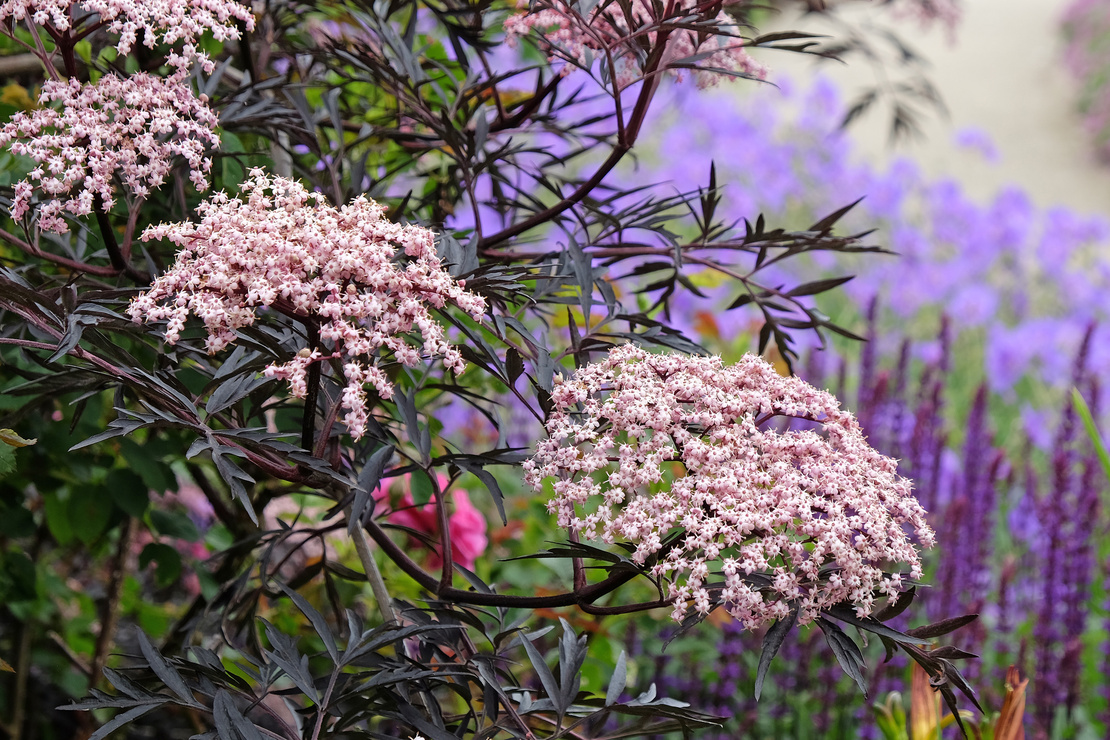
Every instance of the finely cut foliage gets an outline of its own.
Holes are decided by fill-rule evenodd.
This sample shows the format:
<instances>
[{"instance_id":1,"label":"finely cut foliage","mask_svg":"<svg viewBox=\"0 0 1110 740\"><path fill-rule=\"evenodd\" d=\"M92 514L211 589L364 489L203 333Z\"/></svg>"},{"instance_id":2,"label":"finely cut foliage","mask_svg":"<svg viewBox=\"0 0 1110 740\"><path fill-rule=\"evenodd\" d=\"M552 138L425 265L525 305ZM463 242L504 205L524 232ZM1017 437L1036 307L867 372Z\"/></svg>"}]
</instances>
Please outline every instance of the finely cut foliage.
<instances>
[{"instance_id":1,"label":"finely cut foliage","mask_svg":"<svg viewBox=\"0 0 1110 740\"><path fill-rule=\"evenodd\" d=\"M219 146L216 114L208 107L207 96L195 96L183 70L165 79L140 72L124 79L109 73L94 84L84 84L76 79L45 82L39 101L41 105L59 104L61 108L41 107L28 113L18 112L0 131L0 146L9 145L13 153L29 157L39 164L15 187L12 218L22 218L37 195L49 198L38 210L40 228L62 234L70 229L63 215L86 216L97 206L107 213L114 203L117 177L132 196L141 199L163 184L178 155L187 161L194 186L199 190L207 190L211 159L204 155L209 147Z\"/></svg>"},{"instance_id":2,"label":"finely cut foliage","mask_svg":"<svg viewBox=\"0 0 1110 740\"><path fill-rule=\"evenodd\" d=\"M618 87L626 87L641 78L641 51L634 42L635 37L643 34L653 47L664 37L666 42L661 68L666 69L672 64L694 65L710 71L697 72L698 87L708 87L717 83L723 70L763 79L768 71L746 53L744 39L731 35L737 32L736 23L722 10L707 14L698 0L683 0L673 6L666 6L645 0L631 0L628 14L619 2L602 1L587 11L582 9L588 4L564 0L549 0L538 3L521 0L516 4L520 11L506 19L505 28L510 41L535 31L542 39L541 44L553 60L569 60L588 68L594 58L609 56L614 60ZM689 27L699 23L703 28L695 30ZM672 27L678 22L686 27L678 29Z\"/></svg>"},{"instance_id":3,"label":"finely cut foliage","mask_svg":"<svg viewBox=\"0 0 1110 740\"><path fill-rule=\"evenodd\" d=\"M853 415L840 409L835 398L795 377L783 377L761 358L748 354L736 365L725 365L720 358L652 354L628 344L555 385L552 400L555 410L547 421L548 439L539 443L535 457L525 464L526 481L539 491L547 478L554 478L554 496L548 506L562 525L591 539L635 544L632 560L641 564L656 556L653 575L668 581L676 621L685 617L690 599L699 613L706 613L717 599L750 629L756 629L799 609L799 623L813 621L822 610L849 600L859 616L871 614L876 590L896 601L902 582L901 574L883 575L882 564L905 563L910 578L921 577L919 554L904 528L905 524L925 548L933 545L933 534L907 480L897 474L896 462L869 447ZM767 426L776 416L819 422L823 429L777 431ZM718 599L708 586L713 565L720 562L725 584ZM661 485L676 466L674 480Z\"/></svg>"},{"instance_id":4,"label":"finely cut foliage","mask_svg":"<svg viewBox=\"0 0 1110 740\"><path fill-rule=\"evenodd\" d=\"M477 320L483 316L486 302L444 271L435 249L433 232L420 226L395 224L384 218L385 207L363 196L337 209L299 183L254 169L242 187L246 202L218 193L196 208L202 221L159 225L144 232L144 240L166 238L181 248L175 265L129 306L134 321L168 320L165 337L171 345L178 340L189 312L203 319L208 333L207 350L215 354L236 339L236 330L254 323L258 307L270 307L319 331L317 346L306 346L289 362L269 365L266 374L288 380L295 397L306 397L308 366L329 359L341 360L347 383L342 402L350 432L357 440L365 431L367 419L365 384L370 383L382 398L391 398L394 387L373 356L384 347L403 365L414 367L423 360L405 336L417 329L422 337L424 354L443 357L444 364L458 373L466 367L463 359L429 310L453 303ZM399 264L398 249L408 258Z\"/></svg>"}]
</instances>

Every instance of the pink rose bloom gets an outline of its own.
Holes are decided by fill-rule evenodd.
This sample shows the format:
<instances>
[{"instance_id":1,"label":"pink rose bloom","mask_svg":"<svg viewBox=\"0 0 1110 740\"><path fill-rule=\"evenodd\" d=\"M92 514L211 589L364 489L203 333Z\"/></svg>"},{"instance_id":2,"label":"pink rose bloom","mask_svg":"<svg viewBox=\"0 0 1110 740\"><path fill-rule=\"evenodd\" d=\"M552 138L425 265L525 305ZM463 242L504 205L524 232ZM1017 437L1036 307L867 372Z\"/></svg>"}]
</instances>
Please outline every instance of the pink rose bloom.
<instances>
[{"instance_id":1,"label":"pink rose bloom","mask_svg":"<svg viewBox=\"0 0 1110 740\"><path fill-rule=\"evenodd\" d=\"M455 563L469 570L473 570L476 560L488 547L487 524L483 514L472 504L466 491L459 489L447 489L448 477L437 475L440 490L444 492L449 503L453 503L453 513L449 514L448 525L452 547L452 558ZM412 498L410 476L406 474L404 480L406 490L401 495L396 506L391 505L389 492L380 486L374 491L374 498L384 509L382 515L392 524L427 534L434 538L439 536L438 520L434 501L418 507ZM437 546L428 557L427 566L434 571L442 566L442 552Z\"/></svg>"}]
</instances>

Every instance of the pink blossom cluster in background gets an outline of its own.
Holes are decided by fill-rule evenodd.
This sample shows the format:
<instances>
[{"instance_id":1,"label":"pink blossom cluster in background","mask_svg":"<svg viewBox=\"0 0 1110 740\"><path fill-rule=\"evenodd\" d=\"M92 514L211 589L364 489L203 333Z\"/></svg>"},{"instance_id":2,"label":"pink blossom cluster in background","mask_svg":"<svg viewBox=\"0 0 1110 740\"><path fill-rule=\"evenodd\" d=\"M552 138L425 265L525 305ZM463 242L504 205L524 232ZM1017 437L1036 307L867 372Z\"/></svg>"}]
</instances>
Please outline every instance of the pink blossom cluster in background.
<instances>
[{"instance_id":1,"label":"pink blossom cluster in background","mask_svg":"<svg viewBox=\"0 0 1110 740\"><path fill-rule=\"evenodd\" d=\"M695 0L681 0L669 15L660 15L657 8L665 7L646 0L630 0L631 20L627 17L620 3L602 0L583 15L579 3L572 0L547 0L537 3L519 0L517 7L519 12L506 19L505 28L511 42L536 31L552 61L572 60L588 68L592 60L611 55L617 87L624 88L640 79L639 47L634 38L643 27L698 23L716 33L673 28L667 37L665 54L660 69L668 69L670 64L683 63L719 71L698 72L697 79L698 87L711 87L721 78L720 69L763 78L768 71L747 53L735 22L722 10L712 19L716 26L706 25L702 5ZM652 30L646 34L650 43L655 44L660 31ZM693 61L694 55L704 55Z\"/></svg>"},{"instance_id":2,"label":"pink blossom cluster in background","mask_svg":"<svg viewBox=\"0 0 1110 740\"><path fill-rule=\"evenodd\" d=\"M1080 81L1079 109L1084 118L1084 124L1093 140L1096 152L1103 162L1110 162L1110 3L1105 0L1076 0L1068 6L1063 18L1062 29L1066 44L1065 51L1065 62L1070 70Z\"/></svg>"},{"instance_id":3,"label":"pink blossom cluster in background","mask_svg":"<svg viewBox=\"0 0 1110 740\"><path fill-rule=\"evenodd\" d=\"M207 189L211 159L205 156L208 146L218 146L217 117L208 105L206 96L196 97L183 70L165 78L139 73L123 78L109 73L92 85L73 80L47 80L39 97L41 108L15 114L0 131L0 146L10 146L12 152L33 159L37 165L15 188L11 217L21 219L37 194L50 199L38 209L40 228L63 234L70 228L62 214L90 215L99 197L99 207L107 213L114 203L117 176L132 196L142 199L165 181L178 155L189 164L191 181L198 190ZM49 106L60 103L60 110Z\"/></svg>"},{"instance_id":4,"label":"pink blossom cluster in background","mask_svg":"<svg viewBox=\"0 0 1110 740\"><path fill-rule=\"evenodd\" d=\"M954 39L955 30L962 18L963 12L961 0L893 0L893 10L896 16L905 19L915 21L926 31L934 24L939 24L944 27L950 39ZM889 4L892 0L886 0Z\"/></svg>"},{"instance_id":5,"label":"pink blossom cluster in background","mask_svg":"<svg viewBox=\"0 0 1110 740\"><path fill-rule=\"evenodd\" d=\"M414 367L422 361L420 350L410 344L405 335L418 330L426 356L443 356L444 364L458 373L466 366L461 354L446 338L444 327L433 318L430 308L442 309L451 302L479 321L484 313L485 299L468 291L443 268L435 249L433 232L420 226L396 224L384 219L385 207L363 196L337 209L320 194L308 192L302 184L254 169L242 186L246 201L218 193L196 207L202 221L164 224L146 229L143 240L167 238L180 248L175 265L129 306L134 321L166 321L166 342L175 344L190 312L202 319L208 332L207 351L216 353L235 340L235 331L254 322L256 307L271 307L286 315L319 324L320 346L303 348L290 362L268 366L266 374L289 381L294 396L305 397L307 370L313 362L342 359L348 384L342 400L349 432L357 439L364 435L367 419L365 384L370 383L383 398L392 397L392 384L372 356L384 347L403 365ZM398 249L407 257L398 263Z\"/></svg>"},{"instance_id":6,"label":"pink blossom cluster in background","mask_svg":"<svg viewBox=\"0 0 1110 740\"><path fill-rule=\"evenodd\" d=\"M158 43L172 44L183 42L185 46L184 54L173 58L181 67L198 58L208 67L207 57L196 50L195 45L207 31L220 41L240 38L236 21L242 21L248 30L253 30L254 18L250 8L235 0L176 0L172 1L122 0L7 0L0 4L0 21L6 26L8 22L25 20L39 26L48 26L58 33L72 30L74 17L92 17L111 34L118 36L116 47L120 54L128 54L141 32L145 46L152 48Z\"/></svg>"},{"instance_id":7,"label":"pink blossom cluster in background","mask_svg":"<svg viewBox=\"0 0 1110 740\"><path fill-rule=\"evenodd\" d=\"M926 547L933 545L933 533L907 479L897 475L896 462L869 447L853 415L840 409L836 398L794 377L781 377L770 364L752 354L727 367L720 358L652 354L630 344L613 349L605 359L577 370L569 379L557 381L551 397L555 409L547 421L548 436L525 466L525 480L538 491L552 477L554 494L548 506L560 523L591 539L635 544L632 560L641 564L660 553L651 573L668 581L676 621L686 616L689 601L703 615L711 608L711 567L724 571L723 603L728 612L752 630L783 617L797 604L799 623L810 623L825 608L848 599L861 617L872 611L876 590L895 601L903 583L901 574L885 575L880 565L907 564L910 579L922 576L919 555L903 525ZM819 422L819 428L779 431L766 425L777 416ZM664 550L664 539L678 527L682 531ZM682 463L673 480L666 480L673 463Z\"/></svg>"},{"instance_id":8,"label":"pink blossom cluster in background","mask_svg":"<svg viewBox=\"0 0 1110 740\"><path fill-rule=\"evenodd\" d=\"M445 475L437 475L439 489L453 506L453 512L449 515L448 526L451 541L453 562L472 571L478 557L484 553L488 545L487 523L483 514L472 504L466 491L461 489L448 489L449 480ZM403 479L404 490L395 504L391 502L388 490L380 486L374 490L373 496L378 505L377 513L391 524L404 527L437 539L440 533L436 508L434 501L418 507L415 503L411 491L411 475L405 475ZM442 566L442 550L437 546L428 557L427 567L435 571Z\"/></svg>"}]
</instances>

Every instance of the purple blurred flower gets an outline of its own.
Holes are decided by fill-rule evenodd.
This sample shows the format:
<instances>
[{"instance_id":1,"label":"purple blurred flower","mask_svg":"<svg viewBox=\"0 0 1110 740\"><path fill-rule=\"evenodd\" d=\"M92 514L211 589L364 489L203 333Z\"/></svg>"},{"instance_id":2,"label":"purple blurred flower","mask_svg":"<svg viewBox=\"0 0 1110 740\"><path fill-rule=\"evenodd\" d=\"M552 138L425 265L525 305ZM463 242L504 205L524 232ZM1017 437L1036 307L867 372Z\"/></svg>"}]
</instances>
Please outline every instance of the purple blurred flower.
<instances>
[{"instance_id":1,"label":"purple blurred flower","mask_svg":"<svg viewBox=\"0 0 1110 740\"><path fill-rule=\"evenodd\" d=\"M954 139L957 146L977 152L986 160L993 163L999 161L1000 155L992 140L985 130L977 127L965 127L956 132Z\"/></svg>"}]
</instances>

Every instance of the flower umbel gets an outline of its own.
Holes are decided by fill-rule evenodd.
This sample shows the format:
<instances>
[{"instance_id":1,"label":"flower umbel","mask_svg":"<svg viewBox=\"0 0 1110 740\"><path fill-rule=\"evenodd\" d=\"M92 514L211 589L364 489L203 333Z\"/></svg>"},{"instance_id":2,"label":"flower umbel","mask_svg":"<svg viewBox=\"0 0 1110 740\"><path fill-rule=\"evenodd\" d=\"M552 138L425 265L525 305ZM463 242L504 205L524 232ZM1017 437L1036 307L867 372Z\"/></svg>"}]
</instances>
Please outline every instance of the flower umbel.
<instances>
[{"instance_id":1,"label":"flower umbel","mask_svg":"<svg viewBox=\"0 0 1110 740\"><path fill-rule=\"evenodd\" d=\"M257 307L268 307L319 329L320 346L303 348L290 362L268 366L266 374L287 380L295 396L305 397L309 365L330 359L341 360L347 383L342 400L350 433L357 439L364 435L367 418L365 384L370 383L384 399L392 396L392 385L373 357L382 349L391 351L396 360L411 368L422 361L421 352L410 344L407 335L419 331L425 355L442 356L445 365L458 373L466 367L460 352L447 341L444 328L429 311L453 303L478 321L485 311L485 299L468 291L443 268L434 248L434 233L420 226L396 224L384 219L385 207L363 196L337 209L329 205L321 194L308 192L300 183L253 169L243 186L245 201L219 193L197 207L201 222L165 224L147 229L142 239L167 238L181 248L174 266L129 306L134 321L167 321L166 342L175 344L190 312L203 320L208 333L207 350L215 354L234 341L236 330L254 323ZM399 263L398 250L406 257Z\"/></svg>"},{"instance_id":2,"label":"flower umbel","mask_svg":"<svg viewBox=\"0 0 1110 740\"><path fill-rule=\"evenodd\" d=\"M120 54L128 55L141 32L144 45L152 48L158 43L174 44L180 41L187 45L182 61L199 57L206 62L207 58L197 52L194 46L203 34L210 32L219 41L240 38L236 20L243 22L248 30L254 30L254 18L250 8L236 0L180 0L156 2L145 0L6 0L0 3L0 22L27 20L41 26L51 26L56 32L65 32L74 28L74 16L94 19L97 26L118 37L116 47Z\"/></svg>"},{"instance_id":3,"label":"flower umbel","mask_svg":"<svg viewBox=\"0 0 1110 740\"><path fill-rule=\"evenodd\" d=\"M608 55L614 60L617 87L626 87L640 78L641 44L645 38L653 45L665 39L666 47L661 69L666 69L673 63L718 70L697 72L699 87L711 86L718 78L721 70L762 78L766 76L766 69L752 58L744 48L745 41L738 36L736 22L722 10L707 13L697 0L682 0L672 5L660 5L649 0L631 0L626 11L622 4L611 0L602 0L583 13L577 0L542 0L538 3L521 0L516 4L520 12L506 19L505 28L510 40L536 31L552 60L569 60L588 67L591 60Z\"/></svg>"},{"instance_id":4,"label":"flower umbel","mask_svg":"<svg viewBox=\"0 0 1110 740\"><path fill-rule=\"evenodd\" d=\"M546 478L554 478L554 495L548 505L560 524L592 539L635 544L632 560L642 564L655 556L652 574L669 582L676 621L684 618L690 600L699 613L707 613L717 596L708 589L712 568L719 568L724 582L717 601L752 630L784 616L796 606L800 624L812 621L825 608L849 600L861 617L870 613L878 591L895 600L901 588L901 574L884 574L883 564L905 563L912 579L922 575L918 553L903 525L907 525L924 547L933 545L933 534L907 480L897 474L895 461L869 447L853 415L840 409L835 397L794 377L782 377L764 360L748 354L736 365L725 365L720 358L653 354L627 344L554 385L547 437L525 467L526 481L540 491ZM767 426L776 417L809 420L819 428L780 431Z\"/></svg>"},{"instance_id":5,"label":"flower umbel","mask_svg":"<svg viewBox=\"0 0 1110 740\"><path fill-rule=\"evenodd\" d=\"M188 163L191 181L198 190L207 189L211 160L204 155L208 148L218 146L217 119L205 96L195 97L184 70L165 78L140 73L124 78L107 73L96 84L84 84L75 79L45 82L39 101L44 107L16 114L0 131L0 146L10 145L12 153L28 156L38 164L23 181L16 184L11 216L17 220L26 213L36 190L50 198L37 212L41 229L64 234L70 227L62 216L65 212L82 217L92 212L96 198L106 213L114 202L117 176L133 196L141 199L164 182L178 155Z\"/></svg>"}]
</instances>

